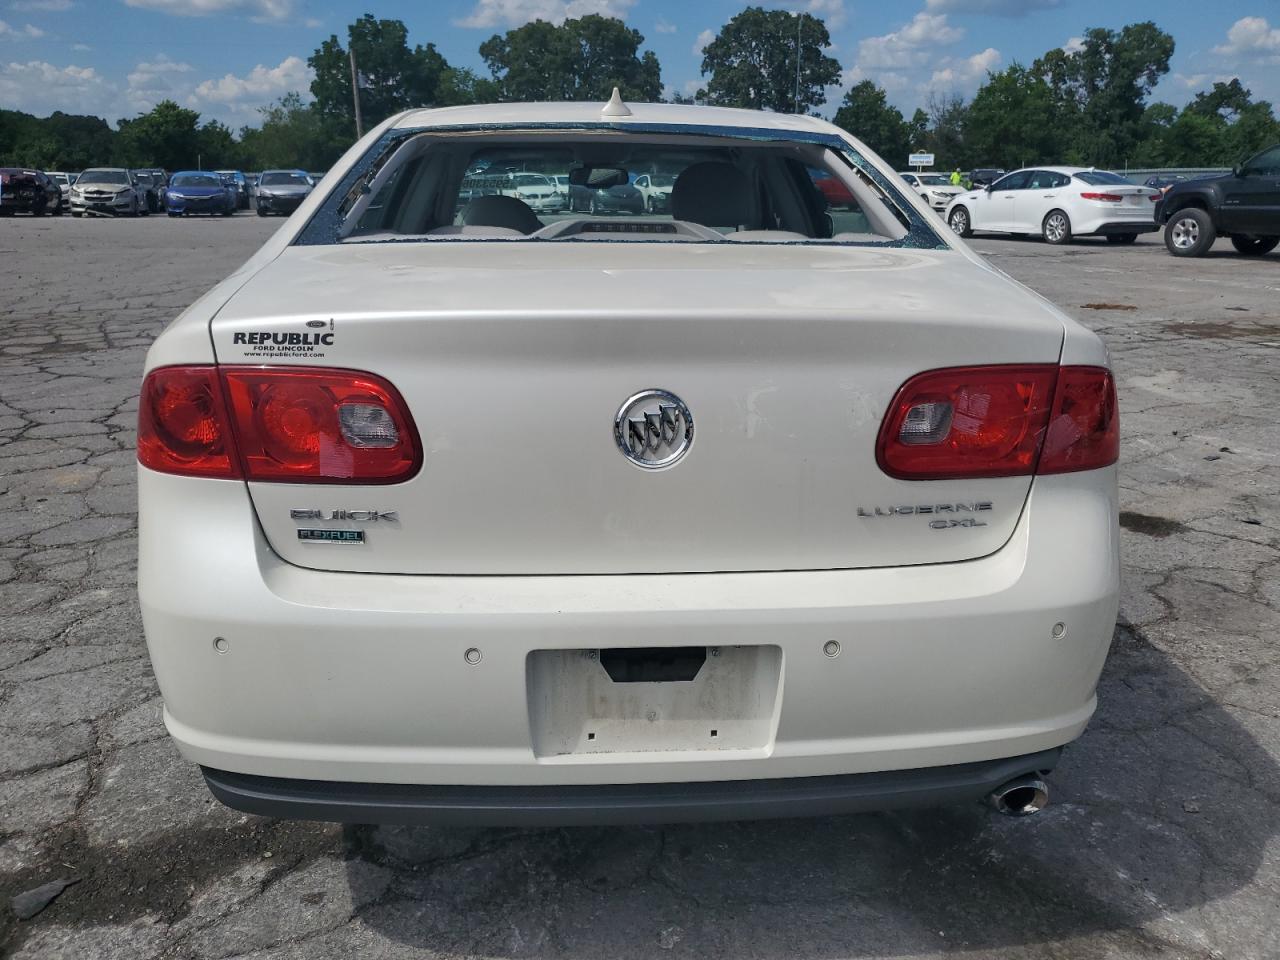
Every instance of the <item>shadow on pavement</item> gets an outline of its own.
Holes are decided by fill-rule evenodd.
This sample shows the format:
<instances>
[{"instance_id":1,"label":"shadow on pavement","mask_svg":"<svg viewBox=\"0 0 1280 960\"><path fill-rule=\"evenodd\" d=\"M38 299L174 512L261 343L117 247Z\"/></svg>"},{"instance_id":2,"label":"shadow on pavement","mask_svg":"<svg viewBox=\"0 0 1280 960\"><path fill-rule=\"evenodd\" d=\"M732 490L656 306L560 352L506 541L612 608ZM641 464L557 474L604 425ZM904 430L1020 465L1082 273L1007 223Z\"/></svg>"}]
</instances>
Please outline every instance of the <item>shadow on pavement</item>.
<instances>
[{"instance_id":1,"label":"shadow on pavement","mask_svg":"<svg viewBox=\"0 0 1280 960\"><path fill-rule=\"evenodd\" d=\"M1245 948L1227 956L1276 955L1280 943L1263 890L1242 892L1263 862L1266 846L1279 827L1280 768L1244 728L1141 634L1121 626L1099 692L1101 707L1085 737L1069 749L1051 780L1054 802L1043 814L1025 821L999 818L979 806L819 819L693 825L524 831L348 827L348 857L384 863L395 875L387 894L359 917L367 931L403 944L444 953L582 958L652 956L658 949L687 956L823 957L921 954L1042 944L1106 933L1105 942L1073 943L1063 956L1079 957L1168 948L1171 943L1209 949L1198 928L1233 929ZM1217 918L1214 903L1235 894L1257 898L1259 903L1225 905ZM1172 915L1199 908L1204 915L1186 924ZM1253 928L1240 926L1249 914L1259 918Z\"/></svg>"}]
</instances>

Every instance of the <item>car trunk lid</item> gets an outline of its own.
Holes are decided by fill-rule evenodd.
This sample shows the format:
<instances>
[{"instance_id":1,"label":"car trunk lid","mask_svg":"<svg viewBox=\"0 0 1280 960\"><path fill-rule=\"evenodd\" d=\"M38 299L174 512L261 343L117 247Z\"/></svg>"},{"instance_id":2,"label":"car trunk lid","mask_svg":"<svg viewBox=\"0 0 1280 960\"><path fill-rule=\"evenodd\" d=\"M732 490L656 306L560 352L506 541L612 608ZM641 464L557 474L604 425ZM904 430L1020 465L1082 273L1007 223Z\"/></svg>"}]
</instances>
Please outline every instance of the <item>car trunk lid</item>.
<instances>
[{"instance_id":1,"label":"car trunk lid","mask_svg":"<svg viewBox=\"0 0 1280 960\"><path fill-rule=\"evenodd\" d=\"M837 568L950 562L989 554L1009 538L1030 488L1030 478L906 481L887 476L876 464L876 437L886 408L903 381L925 369L976 364L1057 362L1063 335L1062 322L1043 301L955 251L812 246L646 243L426 242L292 247L248 282L214 319L211 330L219 364L309 365L374 372L398 387L422 438L424 466L411 480L388 486L251 482L248 489L272 549L291 562L320 569L427 574L546 574L729 571ZM657 388L680 398L697 428L686 455L666 470L641 469L622 454L615 436L615 415L635 393ZM362 539L341 544L300 539L302 528L362 529ZM937 530L919 507L940 507L974 522Z\"/></svg>"}]
</instances>

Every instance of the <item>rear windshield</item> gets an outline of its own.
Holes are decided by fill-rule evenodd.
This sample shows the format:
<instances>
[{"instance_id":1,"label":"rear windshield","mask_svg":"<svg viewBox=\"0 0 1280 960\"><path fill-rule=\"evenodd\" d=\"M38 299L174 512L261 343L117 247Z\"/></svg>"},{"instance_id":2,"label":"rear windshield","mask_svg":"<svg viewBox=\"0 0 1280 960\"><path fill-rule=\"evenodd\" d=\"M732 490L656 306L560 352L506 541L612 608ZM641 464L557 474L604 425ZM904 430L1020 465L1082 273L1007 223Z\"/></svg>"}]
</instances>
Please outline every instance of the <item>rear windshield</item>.
<instances>
[{"instance_id":1,"label":"rear windshield","mask_svg":"<svg viewBox=\"0 0 1280 960\"><path fill-rule=\"evenodd\" d=\"M272 172L262 174L260 184L264 186L284 186L288 185L305 186L309 184L307 174L286 172Z\"/></svg>"},{"instance_id":2,"label":"rear windshield","mask_svg":"<svg viewBox=\"0 0 1280 960\"><path fill-rule=\"evenodd\" d=\"M97 183L110 184L126 184L130 182L127 174L123 171L99 170L89 170L80 175L77 182L89 184Z\"/></svg>"},{"instance_id":3,"label":"rear windshield","mask_svg":"<svg viewBox=\"0 0 1280 960\"><path fill-rule=\"evenodd\" d=\"M727 240L769 242L915 243L938 247L944 243L882 175L828 143L789 139L765 140L729 136L573 130L502 132L425 130L392 137L329 197L298 243L469 240L721 242Z\"/></svg>"},{"instance_id":4,"label":"rear windshield","mask_svg":"<svg viewBox=\"0 0 1280 960\"><path fill-rule=\"evenodd\" d=\"M218 177L207 174L175 174L169 186L176 187L222 187L222 182Z\"/></svg>"},{"instance_id":5,"label":"rear windshield","mask_svg":"<svg viewBox=\"0 0 1280 960\"><path fill-rule=\"evenodd\" d=\"M1113 172L1096 170L1076 173L1073 177L1089 185L1118 184L1129 185L1130 181L1126 178Z\"/></svg>"}]
</instances>

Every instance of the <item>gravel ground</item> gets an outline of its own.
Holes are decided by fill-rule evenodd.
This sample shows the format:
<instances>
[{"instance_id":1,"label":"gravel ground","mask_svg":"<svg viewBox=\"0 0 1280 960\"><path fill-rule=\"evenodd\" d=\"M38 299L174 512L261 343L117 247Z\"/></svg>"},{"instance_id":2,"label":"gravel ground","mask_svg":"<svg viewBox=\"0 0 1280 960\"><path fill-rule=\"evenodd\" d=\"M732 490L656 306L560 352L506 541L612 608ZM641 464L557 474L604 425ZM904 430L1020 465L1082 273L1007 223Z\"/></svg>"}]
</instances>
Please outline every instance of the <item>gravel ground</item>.
<instances>
[{"instance_id":1,"label":"gravel ground","mask_svg":"<svg viewBox=\"0 0 1280 960\"><path fill-rule=\"evenodd\" d=\"M134 412L143 351L169 319L246 257L276 225L247 216L194 221L6 220L0 223L0 314L0 953L22 958L568 957L749 956L769 959L904 956L1276 958L1280 953L1280 651L1280 426L1280 255L1248 262L1223 244L1205 261L1174 261L1153 235L1126 249L1085 241L1061 250L1033 241L977 239L976 248L1100 332L1113 350L1123 410L1122 492L1125 577L1121 613L1094 723L1052 777L1054 805L1032 820L999 819L978 807L807 820L693 826L525 831L350 828L258 820L220 807L165 737L135 601ZM18 920L9 898L49 882L78 880L33 919Z\"/></svg>"}]
</instances>

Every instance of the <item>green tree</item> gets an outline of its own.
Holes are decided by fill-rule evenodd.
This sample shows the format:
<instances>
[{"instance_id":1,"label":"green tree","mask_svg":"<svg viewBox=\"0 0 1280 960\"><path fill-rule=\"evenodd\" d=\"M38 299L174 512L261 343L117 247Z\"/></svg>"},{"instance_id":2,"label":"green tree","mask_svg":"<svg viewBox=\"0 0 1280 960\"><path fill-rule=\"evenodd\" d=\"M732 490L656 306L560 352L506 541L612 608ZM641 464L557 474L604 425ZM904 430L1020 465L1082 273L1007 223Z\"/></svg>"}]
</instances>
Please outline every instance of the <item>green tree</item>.
<instances>
[{"instance_id":1,"label":"green tree","mask_svg":"<svg viewBox=\"0 0 1280 960\"><path fill-rule=\"evenodd\" d=\"M1004 71L991 75L978 91L967 110L965 132L965 149L978 163L1011 169L1030 164L1060 161L1067 148L1056 114L1060 108L1049 85L1042 76L1015 63Z\"/></svg>"},{"instance_id":2,"label":"green tree","mask_svg":"<svg viewBox=\"0 0 1280 960\"><path fill-rule=\"evenodd\" d=\"M402 21L379 19L367 14L348 26L346 48L333 34L307 59L315 74L311 87L316 109L331 136L341 130L354 135L355 121L348 49L353 51L361 82L360 93L362 117L366 130L405 108L435 105L449 65L433 44L409 48L407 29Z\"/></svg>"},{"instance_id":3,"label":"green tree","mask_svg":"<svg viewBox=\"0 0 1280 960\"><path fill-rule=\"evenodd\" d=\"M1174 48L1174 38L1149 21L1127 25L1118 31L1098 27L1086 31L1080 48L1071 52L1056 48L1033 63L1032 71L1044 78L1052 90L1057 109L1053 115L1067 126L1072 146L1066 159L1103 166L1119 165L1135 153L1141 133L1141 123L1147 99L1159 79L1167 73Z\"/></svg>"},{"instance_id":4,"label":"green tree","mask_svg":"<svg viewBox=\"0 0 1280 960\"><path fill-rule=\"evenodd\" d=\"M188 160L188 166L197 163L205 169L243 169L246 165L242 145L235 139L231 130L226 124L216 120L210 120L199 128L197 139L197 153Z\"/></svg>"},{"instance_id":5,"label":"green tree","mask_svg":"<svg viewBox=\"0 0 1280 960\"><path fill-rule=\"evenodd\" d=\"M199 125L200 115L196 111L181 107L173 100L163 100L149 112L132 119L120 119L119 124L119 159L130 166L158 166L167 169L179 169L195 163L198 154L202 152L202 135Z\"/></svg>"},{"instance_id":6,"label":"green tree","mask_svg":"<svg viewBox=\"0 0 1280 960\"><path fill-rule=\"evenodd\" d=\"M710 76L704 98L715 104L773 111L805 113L826 102L825 88L839 82L841 73L838 61L824 53L830 46L830 37L823 20L808 14L795 15L785 10L765 10L759 7L748 7L729 21L714 40L704 48L701 74Z\"/></svg>"},{"instance_id":7,"label":"green tree","mask_svg":"<svg viewBox=\"0 0 1280 960\"><path fill-rule=\"evenodd\" d=\"M834 123L859 139L893 166L900 168L905 167L912 144L911 129L899 110L886 102L886 93L871 80L863 80L852 87L846 94L834 118Z\"/></svg>"},{"instance_id":8,"label":"green tree","mask_svg":"<svg viewBox=\"0 0 1280 960\"><path fill-rule=\"evenodd\" d=\"M927 113L921 108L917 107L912 117L907 123L907 134L911 151L921 150L926 146L929 126L929 119Z\"/></svg>"},{"instance_id":9,"label":"green tree","mask_svg":"<svg viewBox=\"0 0 1280 960\"><path fill-rule=\"evenodd\" d=\"M1219 117L1231 123L1252 104L1251 92L1241 84L1239 78L1233 78L1228 82L1215 82L1211 90L1199 92L1186 107L1188 111L1206 116Z\"/></svg>"},{"instance_id":10,"label":"green tree","mask_svg":"<svg viewBox=\"0 0 1280 960\"><path fill-rule=\"evenodd\" d=\"M929 127L925 140L925 151L935 153L937 166L941 169L985 164L985 159L969 150L966 143L968 120L968 107L960 96L955 94L943 95L931 94L927 106Z\"/></svg>"},{"instance_id":11,"label":"green tree","mask_svg":"<svg viewBox=\"0 0 1280 960\"><path fill-rule=\"evenodd\" d=\"M245 169L298 168L309 170L327 169L349 145L349 137L336 140L328 136L321 115L304 101L299 93L292 92L259 110L263 121L258 128L245 127L240 130L240 151Z\"/></svg>"},{"instance_id":12,"label":"green tree","mask_svg":"<svg viewBox=\"0 0 1280 960\"><path fill-rule=\"evenodd\" d=\"M607 100L614 86L618 87L624 99L654 103L660 100L662 88L658 58L652 51L639 52L645 37L638 31L628 27L619 19L590 14L577 19L568 19L558 26L539 19L485 41L478 50L489 67L501 99L521 101L576 101Z\"/></svg>"}]
</instances>

